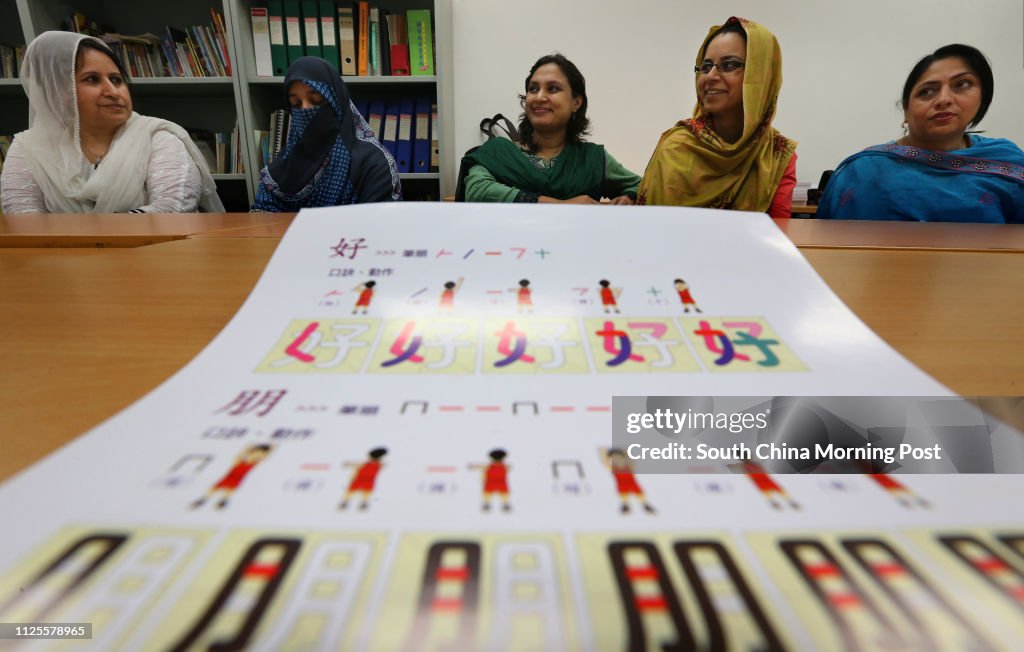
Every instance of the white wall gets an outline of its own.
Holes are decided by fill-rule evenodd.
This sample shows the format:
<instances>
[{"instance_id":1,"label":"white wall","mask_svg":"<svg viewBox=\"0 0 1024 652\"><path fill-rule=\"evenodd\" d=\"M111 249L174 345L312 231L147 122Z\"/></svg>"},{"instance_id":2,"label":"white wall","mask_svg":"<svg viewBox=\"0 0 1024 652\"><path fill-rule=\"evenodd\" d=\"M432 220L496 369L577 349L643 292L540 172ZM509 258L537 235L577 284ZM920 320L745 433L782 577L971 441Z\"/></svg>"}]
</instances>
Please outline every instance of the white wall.
<instances>
[{"instance_id":1,"label":"white wall","mask_svg":"<svg viewBox=\"0 0 1024 652\"><path fill-rule=\"evenodd\" d=\"M738 0L717 2L670 0L452 0L454 73L453 105L454 143L457 156L483 139L477 130L480 119L500 111L516 121L521 111L516 98L535 59L558 50L575 62L586 77L594 142L602 143L628 168L642 174L660 134L679 119L689 117L695 103L693 61L709 27L734 14L762 23L776 34L783 52L784 78L775 125L785 135L799 141L799 181L816 184L821 172L862 148L900 136L902 113L896 108L907 73L920 57L947 43L962 42L980 48L990 59L995 77L995 98L980 128L1024 146L1024 3L1018 0Z\"/></svg>"}]
</instances>

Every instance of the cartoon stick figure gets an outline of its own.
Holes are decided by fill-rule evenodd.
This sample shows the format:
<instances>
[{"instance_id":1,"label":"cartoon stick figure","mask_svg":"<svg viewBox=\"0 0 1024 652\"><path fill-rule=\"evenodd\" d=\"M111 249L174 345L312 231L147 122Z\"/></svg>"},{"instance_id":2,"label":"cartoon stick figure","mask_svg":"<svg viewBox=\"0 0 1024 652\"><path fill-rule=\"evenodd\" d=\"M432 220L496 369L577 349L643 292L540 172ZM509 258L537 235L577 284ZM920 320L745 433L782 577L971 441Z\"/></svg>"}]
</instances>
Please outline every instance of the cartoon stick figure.
<instances>
[{"instance_id":1,"label":"cartoon stick figure","mask_svg":"<svg viewBox=\"0 0 1024 652\"><path fill-rule=\"evenodd\" d=\"M520 313L524 312L533 313L532 293L529 280L523 279L519 281L519 288L512 288L508 291L517 293L517 308Z\"/></svg>"},{"instance_id":2,"label":"cartoon stick figure","mask_svg":"<svg viewBox=\"0 0 1024 652\"><path fill-rule=\"evenodd\" d=\"M509 500L509 492L507 480L507 475L510 467L503 462L508 453L502 449L494 449L488 454L492 461L486 465L471 464L468 468L483 471L483 498L482 511L490 511L493 494L498 494L501 499L503 511L508 512L512 509Z\"/></svg>"},{"instance_id":3,"label":"cartoon stick figure","mask_svg":"<svg viewBox=\"0 0 1024 652\"><path fill-rule=\"evenodd\" d=\"M769 476L759 464L750 460L746 460L739 464L731 464L727 466L732 470L738 469L745 473L774 509L783 510L787 505L794 510L801 510L800 506L785 490Z\"/></svg>"},{"instance_id":4,"label":"cartoon stick figure","mask_svg":"<svg viewBox=\"0 0 1024 652\"><path fill-rule=\"evenodd\" d=\"M196 509L200 507L209 499L218 493L222 494L220 501L216 504L216 509L223 509L228 505L229 499L238 488L249 472L269 455L272 449L271 445L252 445L243 450L236 460L234 466L203 496L191 503L190 509Z\"/></svg>"},{"instance_id":5,"label":"cartoon stick figure","mask_svg":"<svg viewBox=\"0 0 1024 652\"><path fill-rule=\"evenodd\" d=\"M928 501L917 495L904 485L890 475L882 473L868 473L867 475L877 482L880 487L886 491L903 506L909 509L915 507L930 508Z\"/></svg>"},{"instance_id":6,"label":"cartoon stick figure","mask_svg":"<svg viewBox=\"0 0 1024 652\"><path fill-rule=\"evenodd\" d=\"M690 312L691 305L697 313L702 313L702 311L697 305L691 294L689 287L684 280L678 278L674 280L674 285L686 313Z\"/></svg>"},{"instance_id":7,"label":"cartoon stick figure","mask_svg":"<svg viewBox=\"0 0 1024 652\"><path fill-rule=\"evenodd\" d=\"M361 463L353 462L343 462L342 468L356 467L342 501L339 505L340 510L347 509L349 501L355 492L361 494L360 510L365 511L369 506L368 500L374 489L376 477L383 466L380 460L386 455L388 449L381 447L370 450L366 461Z\"/></svg>"},{"instance_id":8,"label":"cartoon stick figure","mask_svg":"<svg viewBox=\"0 0 1024 652\"><path fill-rule=\"evenodd\" d=\"M357 313L361 307L364 315L365 315L372 300L376 283L375 281L371 280L354 287L352 291L360 291L360 294L352 312L353 316Z\"/></svg>"},{"instance_id":9,"label":"cartoon stick figure","mask_svg":"<svg viewBox=\"0 0 1024 652\"><path fill-rule=\"evenodd\" d=\"M651 514L657 513L655 508L646 500L646 496L637 482L629 459L621 449L610 449L605 452L605 463L615 478L617 489L621 502L621 513L625 514L630 513L630 497L635 497L636 501L642 505L645 511Z\"/></svg>"},{"instance_id":10,"label":"cartoon stick figure","mask_svg":"<svg viewBox=\"0 0 1024 652\"><path fill-rule=\"evenodd\" d=\"M446 311L451 312L454 308L454 301L455 295L460 289L465 278L460 277L457 282L448 281L444 285L444 289L441 293L439 307L442 311Z\"/></svg>"},{"instance_id":11,"label":"cartoon stick figure","mask_svg":"<svg viewBox=\"0 0 1024 652\"><path fill-rule=\"evenodd\" d=\"M617 303L618 298L622 292L622 288L615 287L611 287L609 281L603 279L599 281L600 288L600 297L602 305L606 314L614 310L615 313L620 313Z\"/></svg>"}]
</instances>

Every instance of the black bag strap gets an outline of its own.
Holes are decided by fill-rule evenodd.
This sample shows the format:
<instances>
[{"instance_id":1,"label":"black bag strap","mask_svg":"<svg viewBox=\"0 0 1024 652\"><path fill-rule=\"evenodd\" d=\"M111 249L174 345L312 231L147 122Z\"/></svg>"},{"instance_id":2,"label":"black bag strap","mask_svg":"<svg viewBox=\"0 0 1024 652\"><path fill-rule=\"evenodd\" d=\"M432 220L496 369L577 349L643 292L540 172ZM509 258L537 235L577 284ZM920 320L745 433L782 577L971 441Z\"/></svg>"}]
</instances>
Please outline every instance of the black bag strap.
<instances>
[{"instance_id":1,"label":"black bag strap","mask_svg":"<svg viewBox=\"0 0 1024 652\"><path fill-rule=\"evenodd\" d=\"M490 118L484 118L480 123L480 131L486 135L488 140L497 137L493 130L496 128L504 132L507 138L517 143L519 139L518 131L511 121L499 113Z\"/></svg>"},{"instance_id":2,"label":"black bag strap","mask_svg":"<svg viewBox=\"0 0 1024 652\"><path fill-rule=\"evenodd\" d=\"M517 143L519 136L518 131L512 122L499 112L492 117L481 120L479 127L481 132L486 135L488 141L503 134L510 140ZM455 201L460 202L465 201L465 179L473 163L464 158L480 147L476 146L468 150L461 161L457 181ZM495 129L499 130L499 133L495 134Z\"/></svg>"}]
</instances>

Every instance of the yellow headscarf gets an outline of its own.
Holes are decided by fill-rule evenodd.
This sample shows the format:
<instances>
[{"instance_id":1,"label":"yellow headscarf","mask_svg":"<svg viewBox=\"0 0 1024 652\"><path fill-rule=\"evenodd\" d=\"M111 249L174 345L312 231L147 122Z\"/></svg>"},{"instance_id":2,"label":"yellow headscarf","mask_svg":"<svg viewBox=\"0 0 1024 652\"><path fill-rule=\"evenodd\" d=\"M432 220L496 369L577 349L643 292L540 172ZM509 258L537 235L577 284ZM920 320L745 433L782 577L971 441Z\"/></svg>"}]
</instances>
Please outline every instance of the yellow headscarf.
<instances>
[{"instance_id":1,"label":"yellow headscarf","mask_svg":"<svg viewBox=\"0 0 1024 652\"><path fill-rule=\"evenodd\" d=\"M747 52L743 83L744 122L742 135L736 143L726 143L711 128L711 116L704 113L698 100L691 119L681 121L662 135L638 190L637 204L693 206L767 212L796 146L796 142L786 138L771 126L782 81L781 51L775 36L760 24L732 16L726 23L739 22L746 34ZM713 26L697 56L696 65L700 66L708 40L722 26Z\"/></svg>"}]
</instances>

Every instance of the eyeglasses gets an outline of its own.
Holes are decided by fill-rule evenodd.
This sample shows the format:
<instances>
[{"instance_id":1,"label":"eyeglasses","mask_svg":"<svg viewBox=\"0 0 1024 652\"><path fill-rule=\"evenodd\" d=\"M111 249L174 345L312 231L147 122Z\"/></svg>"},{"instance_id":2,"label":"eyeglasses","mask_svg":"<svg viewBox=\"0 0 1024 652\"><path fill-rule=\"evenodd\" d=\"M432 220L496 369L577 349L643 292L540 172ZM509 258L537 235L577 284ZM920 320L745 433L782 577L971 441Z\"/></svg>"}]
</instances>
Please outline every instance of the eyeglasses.
<instances>
[{"instance_id":1,"label":"eyeglasses","mask_svg":"<svg viewBox=\"0 0 1024 652\"><path fill-rule=\"evenodd\" d=\"M721 74L731 74L745 67L745 62L732 59L727 59L716 64L711 62L707 61L698 66L694 66L694 72L698 74L709 74L716 66Z\"/></svg>"}]
</instances>

